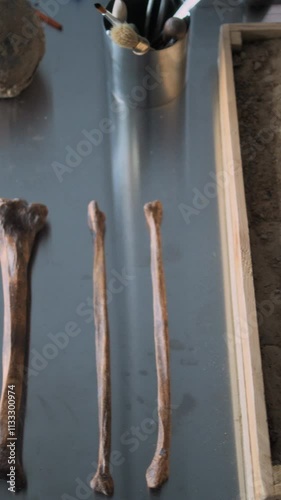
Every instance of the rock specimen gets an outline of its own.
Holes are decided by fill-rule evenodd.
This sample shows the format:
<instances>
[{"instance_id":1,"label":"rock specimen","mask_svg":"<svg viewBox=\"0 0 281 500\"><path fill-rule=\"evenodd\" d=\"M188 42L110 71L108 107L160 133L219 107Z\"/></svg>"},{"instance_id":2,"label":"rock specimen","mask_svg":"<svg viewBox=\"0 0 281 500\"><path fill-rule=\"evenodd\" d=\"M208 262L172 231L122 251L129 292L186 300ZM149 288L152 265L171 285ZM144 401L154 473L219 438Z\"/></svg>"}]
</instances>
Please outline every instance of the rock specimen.
<instances>
[{"instance_id":1,"label":"rock specimen","mask_svg":"<svg viewBox=\"0 0 281 500\"><path fill-rule=\"evenodd\" d=\"M0 0L0 98L8 98L18 96L31 82L35 72L44 54L45 48L45 43L44 32L39 19L35 11L27 0Z\"/></svg>"}]
</instances>

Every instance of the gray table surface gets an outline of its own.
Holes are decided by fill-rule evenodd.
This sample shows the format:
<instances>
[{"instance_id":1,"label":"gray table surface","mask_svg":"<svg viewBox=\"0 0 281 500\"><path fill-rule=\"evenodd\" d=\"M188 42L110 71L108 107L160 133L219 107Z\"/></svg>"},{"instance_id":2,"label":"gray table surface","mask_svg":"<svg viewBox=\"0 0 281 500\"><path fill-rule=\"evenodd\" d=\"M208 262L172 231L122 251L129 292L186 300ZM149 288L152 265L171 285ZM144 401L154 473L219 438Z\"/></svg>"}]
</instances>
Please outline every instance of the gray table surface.
<instances>
[{"instance_id":1,"label":"gray table surface","mask_svg":"<svg viewBox=\"0 0 281 500\"><path fill-rule=\"evenodd\" d=\"M1 196L43 202L49 207L49 231L40 243L33 266L30 368L24 442L24 462L29 488L17 496L19 500L81 500L96 497L86 485L95 468L98 440L94 332L91 310L92 284L92 239L87 226L87 203L95 198L107 215L107 233L106 246L108 279L115 278L109 300L112 358L113 431L115 498L119 500L142 500L150 498L204 500L239 500L225 322L222 269L217 200L215 196L187 223L182 214L185 207L192 206L196 192L202 192L215 170L213 109L217 94L217 63L219 28L222 22L247 20L241 6L231 7L231 2L225 2L226 10L218 10L216 2L206 2L194 11L189 52L187 89L179 99L162 108L148 111L131 111L125 120L114 119L114 131L102 134L102 141L73 168L64 173L60 182L54 171L54 161L66 165L67 147L78 149L85 130L100 128L103 119L110 116L101 22L91 2L71 0L64 5L54 2L58 9L56 18L65 24L63 34L46 27L47 52L33 85L17 99L0 103L0 174ZM148 493L145 482L145 471L153 455L157 434L149 424L156 410L156 378L155 373L149 239L143 214L143 203L160 198L164 204L163 244L167 286L171 344L173 423L171 473L170 480L158 494ZM54 337L68 328L74 321L77 335L68 339L67 346L54 347ZM1 500L11 498L3 481L0 486ZM3 295L0 291L0 311L3 311Z\"/></svg>"}]
</instances>

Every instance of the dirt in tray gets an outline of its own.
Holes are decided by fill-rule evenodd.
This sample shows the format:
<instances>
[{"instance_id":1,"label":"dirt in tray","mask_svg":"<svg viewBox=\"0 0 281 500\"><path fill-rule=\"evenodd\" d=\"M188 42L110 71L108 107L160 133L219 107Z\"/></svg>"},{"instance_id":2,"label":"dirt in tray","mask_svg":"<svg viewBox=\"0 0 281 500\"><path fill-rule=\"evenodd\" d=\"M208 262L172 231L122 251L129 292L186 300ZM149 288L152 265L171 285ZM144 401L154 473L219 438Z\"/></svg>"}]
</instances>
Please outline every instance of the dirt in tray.
<instances>
[{"instance_id":1,"label":"dirt in tray","mask_svg":"<svg viewBox=\"0 0 281 500\"><path fill-rule=\"evenodd\" d=\"M234 54L234 66L244 177L250 234L254 281L257 307L266 400L273 464L281 464L281 40L272 40L247 43L243 45L242 53Z\"/></svg>"}]
</instances>

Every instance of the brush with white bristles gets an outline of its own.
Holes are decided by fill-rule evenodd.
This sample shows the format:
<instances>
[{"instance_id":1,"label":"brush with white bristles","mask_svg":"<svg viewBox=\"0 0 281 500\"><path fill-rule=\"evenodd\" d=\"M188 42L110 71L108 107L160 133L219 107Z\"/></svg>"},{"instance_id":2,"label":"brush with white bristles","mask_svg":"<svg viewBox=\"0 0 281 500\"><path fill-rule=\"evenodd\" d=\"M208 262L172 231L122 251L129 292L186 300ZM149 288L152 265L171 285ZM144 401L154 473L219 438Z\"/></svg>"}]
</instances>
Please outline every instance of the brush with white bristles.
<instances>
[{"instance_id":1,"label":"brush with white bristles","mask_svg":"<svg viewBox=\"0 0 281 500\"><path fill-rule=\"evenodd\" d=\"M137 55L143 55L149 51L151 47L149 41L145 38L141 37L128 23L124 23L117 26L113 26L111 30L111 37L114 42L123 48L131 49Z\"/></svg>"}]
</instances>

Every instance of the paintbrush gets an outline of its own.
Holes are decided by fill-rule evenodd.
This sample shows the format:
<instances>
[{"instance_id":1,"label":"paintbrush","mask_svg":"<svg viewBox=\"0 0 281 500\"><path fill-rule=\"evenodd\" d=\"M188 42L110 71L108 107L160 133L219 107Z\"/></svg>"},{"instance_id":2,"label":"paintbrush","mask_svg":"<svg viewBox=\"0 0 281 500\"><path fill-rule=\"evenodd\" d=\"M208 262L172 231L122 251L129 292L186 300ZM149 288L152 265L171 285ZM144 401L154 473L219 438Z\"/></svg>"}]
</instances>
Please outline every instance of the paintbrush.
<instances>
[{"instance_id":1,"label":"paintbrush","mask_svg":"<svg viewBox=\"0 0 281 500\"><path fill-rule=\"evenodd\" d=\"M148 40L140 36L129 24L125 23L115 26L111 30L111 37L114 42L123 48L131 49L136 55L142 55L150 50L150 44Z\"/></svg>"},{"instance_id":2,"label":"paintbrush","mask_svg":"<svg viewBox=\"0 0 281 500\"><path fill-rule=\"evenodd\" d=\"M184 19L180 19L175 17L172 17L167 20L164 25L162 33L162 36L164 43L172 39L176 41L182 39L186 36L187 30L187 25Z\"/></svg>"},{"instance_id":3,"label":"paintbrush","mask_svg":"<svg viewBox=\"0 0 281 500\"><path fill-rule=\"evenodd\" d=\"M40 20L41 20L50 26L60 31L64 30L63 29L63 25L47 15L41 11L37 9L35 11Z\"/></svg>"},{"instance_id":4,"label":"paintbrush","mask_svg":"<svg viewBox=\"0 0 281 500\"><path fill-rule=\"evenodd\" d=\"M118 26L122 24L122 22L116 17L112 14L100 4L99 3L95 3L95 6L98 11L114 26Z\"/></svg>"},{"instance_id":5,"label":"paintbrush","mask_svg":"<svg viewBox=\"0 0 281 500\"><path fill-rule=\"evenodd\" d=\"M185 0L185 1L174 14L173 17L180 18L178 19L183 19L187 16L190 16L190 10L199 3L200 0Z\"/></svg>"},{"instance_id":6,"label":"paintbrush","mask_svg":"<svg viewBox=\"0 0 281 500\"><path fill-rule=\"evenodd\" d=\"M160 36L152 44L155 49L162 49L174 44L177 41L184 38L186 35L188 27L188 24L185 19L181 19L174 17L168 19L165 23L162 31Z\"/></svg>"},{"instance_id":7,"label":"paintbrush","mask_svg":"<svg viewBox=\"0 0 281 500\"><path fill-rule=\"evenodd\" d=\"M153 35L155 36L155 29L159 12L161 1L162 0L148 0L146 12L145 24L144 33L147 38L152 39Z\"/></svg>"},{"instance_id":8,"label":"paintbrush","mask_svg":"<svg viewBox=\"0 0 281 500\"><path fill-rule=\"evenodd\" d=\"M169 39L169 45L176 42L178 40L183 38L186 34L190 21L190 11L200 0L186 0L181 6L175 13L174 15L165 22L163 29L160 35L152 44L153 47L157 49L164 49Z\"/></svg>"}]
</instances>

